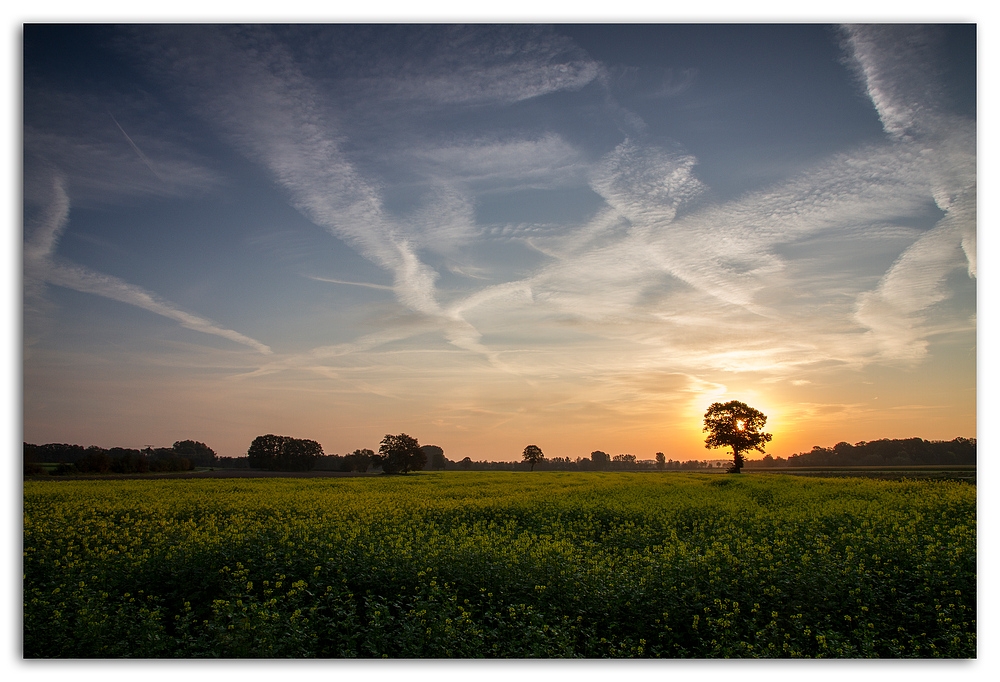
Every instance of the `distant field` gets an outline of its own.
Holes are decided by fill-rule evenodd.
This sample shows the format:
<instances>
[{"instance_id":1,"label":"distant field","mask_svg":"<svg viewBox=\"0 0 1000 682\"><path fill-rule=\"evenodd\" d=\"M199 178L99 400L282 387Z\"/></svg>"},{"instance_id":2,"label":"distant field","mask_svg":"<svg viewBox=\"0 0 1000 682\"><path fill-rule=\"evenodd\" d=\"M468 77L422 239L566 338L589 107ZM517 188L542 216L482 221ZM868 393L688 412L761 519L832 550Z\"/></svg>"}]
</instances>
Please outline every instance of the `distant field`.
<instances>
[{"instance_id":1,"label":"distant field","mask_svg":"<svg viewBox=\"0 0 1000 682\"><path fill-rule=\"evenodd\" d=\"M25 481L24 486L24 656L29 657L343 657L575 657L971 657L976 655L976 486L954 481L896 481L768 475L535 472L422 472L396 477L264 478Z\"/></svg>"},{"instance_id":2,"label":"distant field","mask_svg":"<svg viewBox=\"0 0 1000 682\"><path fill-rule=\"evenodd\" d=\"M219 478L314 478L337 477L367 477L379 475L375 473L342 472L338 471L318 470L291 472L200 467L190 471L156 472L122 474L114 473L97 474L93 473L46 477L27 477L32 480L66 481L79 480L139 480L162 479ZM49 469L50 473L59 465L43 463L39 466Z\"/></svg>"},{"instance_id":3,"label":"distant field","mask_svg":"<svg viewBox=\"0 0 1000 682\"><path fill-rule=\"evenodd\" d=\"M975 483L977 466L973 465L912 465L908 466L849 466L845 467L827 466L806 467L744 468L742 475L765 474L780 474L804 476L878 478L888 480L927 479L940 480L955 480ZM289 472L201 467L193 471L132 474L75 474L47 479L52 481L187 478L307 478L352 477L369 477L381 475L374 472L363 473L320 470ZM724 468L673 471L647 470L632 472L604 472L609 474L630 473L652 475L729 475ZM41 466L50 472L54 471L58 464L42 463ZM448 473L464 474L473 473L449 468Z\"/></svg>"},{"instance_id":4,"label":"distant field","mask_svg":"<svg viewBox=\"0 0 1000 682\"><path fill-rule=\"evenodd\" d=\"M770 468L754 468L744 469L744 473L753 474L784 474L804 476L877 478L889 480L920 479L955 480L976 483L977 465L909 465L907 466L829 466Z\"/></svg>"}]
</instances>

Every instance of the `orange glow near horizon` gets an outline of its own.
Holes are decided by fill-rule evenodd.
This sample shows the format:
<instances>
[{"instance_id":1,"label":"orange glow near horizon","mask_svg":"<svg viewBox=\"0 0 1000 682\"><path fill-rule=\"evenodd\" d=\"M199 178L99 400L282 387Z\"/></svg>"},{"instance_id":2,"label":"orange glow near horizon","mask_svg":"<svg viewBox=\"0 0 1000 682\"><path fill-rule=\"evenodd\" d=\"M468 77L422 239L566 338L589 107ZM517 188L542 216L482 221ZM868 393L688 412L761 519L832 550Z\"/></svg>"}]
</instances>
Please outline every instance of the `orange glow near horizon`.
<instances>
[{"instance_id":1,"label":"orange glow near horizon","mask_svg":"<svg viewBox=\"0 0 1000 682\"><path fill-rule=\"evenodd\" d=\"M256 436L272 434L317 440L329 454L376 448L385 435L403 433L443 448L448 459L517 460L531 442L549 457L588 457L592 451L679 460L725 458L704 446L703 418L711 403L738 400L766 414L767 452L778 458L843 441L914 437L937 440L976 436L977 252L976 25L783 25L511 26L335 25L234 27L222 25L106 26L28 24L24 28L22 189L21 314L10 326L21 331L24 441L141 448L197 439L224 456L243 456ZM955 89L932 85L936 73L953 80ZM758 87L732 91L751 75Z\"/></svg>"}]
</instances>

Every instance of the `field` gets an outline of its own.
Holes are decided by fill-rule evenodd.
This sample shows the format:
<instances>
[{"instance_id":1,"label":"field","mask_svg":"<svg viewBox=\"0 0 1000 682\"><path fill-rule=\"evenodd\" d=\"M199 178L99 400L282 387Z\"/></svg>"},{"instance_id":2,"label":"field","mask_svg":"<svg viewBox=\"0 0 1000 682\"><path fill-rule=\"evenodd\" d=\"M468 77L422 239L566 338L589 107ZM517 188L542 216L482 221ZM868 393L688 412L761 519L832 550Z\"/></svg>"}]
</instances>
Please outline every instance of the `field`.
<instances>
[{"instance_id":1,"label":"field","mask_svg":"<svg viewBox=\"0 0 1000 682\"><path fill-rule=\"evenodd\" d=\"M25 481L24 486L24 653L25 657L969 657L976 656L976 487L964 482L742 475L536 472L423 472L397 477Z\"/></svg>"},{"instance_id":2,"label":"field","mask_svg":"<svg viewBox=\"0 0 1000 682\"><path fill-rule=\"evenodd\" d=\"M975 483L977 479L977 467L973 465L905 465L903 466L799 466L782 469L745 469L744 473L762 474L776 473L800 476L877 478L887 480L951 480Z\"/></svg>"}]
</instances>

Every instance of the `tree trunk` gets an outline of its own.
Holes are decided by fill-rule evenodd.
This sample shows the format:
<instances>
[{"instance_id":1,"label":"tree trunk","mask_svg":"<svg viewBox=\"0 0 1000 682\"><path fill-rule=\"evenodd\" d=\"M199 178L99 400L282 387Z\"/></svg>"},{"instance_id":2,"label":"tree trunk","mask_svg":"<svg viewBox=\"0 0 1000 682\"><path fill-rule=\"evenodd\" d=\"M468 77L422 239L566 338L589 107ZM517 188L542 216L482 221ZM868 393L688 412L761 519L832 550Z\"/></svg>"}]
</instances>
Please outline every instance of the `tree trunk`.
<instances>
[{"instance_id":1,"label":"tree trunk","mask_svg":"<svg viewBox=\"0 0 1000 682\"><path fill-rule=\"evenodd\" d=\"M733 456L734 460L733 466L729 469L728 473L733 473L740 474L743 467L745 463L745 461L740 452L734 448Z\"/></svg>"}]
</instances>

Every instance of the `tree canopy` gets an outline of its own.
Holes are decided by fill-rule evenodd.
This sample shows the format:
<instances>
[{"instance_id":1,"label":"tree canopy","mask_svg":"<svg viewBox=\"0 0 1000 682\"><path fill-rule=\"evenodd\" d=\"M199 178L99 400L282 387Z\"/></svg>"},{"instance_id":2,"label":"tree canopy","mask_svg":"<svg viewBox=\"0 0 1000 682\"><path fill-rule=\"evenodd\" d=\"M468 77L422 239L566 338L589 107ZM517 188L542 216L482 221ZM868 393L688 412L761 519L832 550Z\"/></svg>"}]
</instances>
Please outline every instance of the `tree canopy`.
<instances>
[{"instance_id":1,"label":"tree canopy","mask_svg":"<svg viewBox=\"0 0 1000 682\"><path fill-rule=\"evenodd\" d=\"M406 473L423 469L427 462L427 455L421 448L417 440L404 433L396 435L387 434L383 439L380 445L377 462L385 474Z\"/></svg>"},{"instance_id":2,"label":"tree canopy","mask_svg":"<svg viewBox=\"0 0 1000 682\"><path fill-rule=\"evenodd\" d=\"M591 452L591 461L595 469L603 469L610 463L611 459L610 455L600 450Z\"/></svg>"},{"instance_id":3,"label":"tree canopy","mask_svg":"<svg viewBox=\"0 0 1000 682\"><path fill-rule=\"evenodd\" d=\"M211 466L216 463L217 457L215 451L204 443L199 441L187 440L174 442L172 449L180 456L188 459L196 466Z\"/></svg>"},{"instance_id":4,"label":"tree canopy","mask_svg":"<svg viewBox=\"0 0 1000 682\"><path fill-rule=\"evenodd\" d=\"M443 448L436 445L424 445L419 449L426 455L428 462L428 467L433 470L441 470L446 468L447 464L447 460L445 457Z\"/></svg>"},{"instance_id":5,"label":"tree canopy","mask_svg":"<svg viewBox=\"0 0 1000 682\"><path fill-rule=\"evenodd\" d=\"M704 431L710 433L705 442L707 449L722 447L731 447L733 455L733 466L729 469L729 473L739 473L745 462L743 453L753 450L764 453L764 443L771 442L772 434L761 432L767 420L766 415L740 401L730 401L725 403L713 403L704 414Z\"/></svg>"},{"instance_id":6,"label":"tree canopy","mask_svg":"<svg viewBox=\"0 0 1000 682\"><path fill-rule=\"evenodd\" d=\"M251 468L275 471L306 471L314 468L318 459L323 453L322 447L317 441L268 434L256 437L248 450L248 462Z\"/></svg>"},{"instance_id":7,"label":"tree canopy","mask_svg":"<svg viewBox=\"0 0 1000 682\"><path fill-rule=\"evenodd\" d=\"M523 461L530 464L530 469L533 471L534 466L545 459L541 448L536 445L529 445L524 448L523 454L522 452Z\"/></svg>"}]
</instances>

